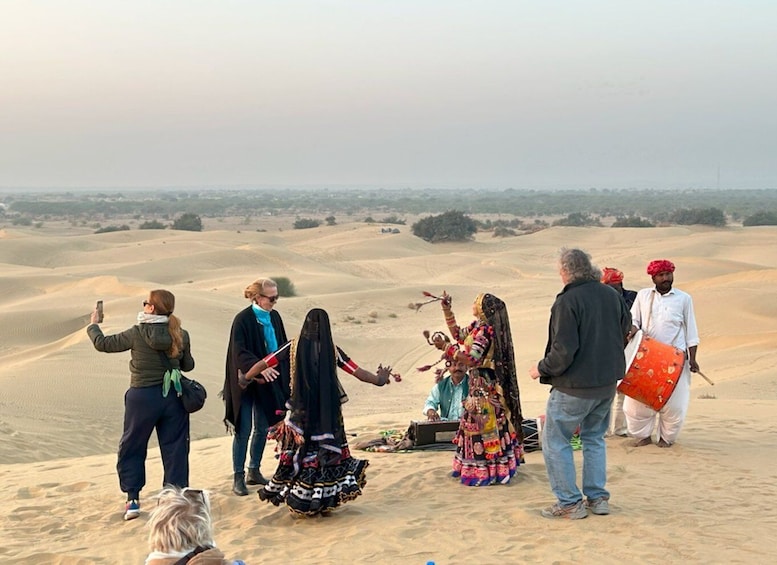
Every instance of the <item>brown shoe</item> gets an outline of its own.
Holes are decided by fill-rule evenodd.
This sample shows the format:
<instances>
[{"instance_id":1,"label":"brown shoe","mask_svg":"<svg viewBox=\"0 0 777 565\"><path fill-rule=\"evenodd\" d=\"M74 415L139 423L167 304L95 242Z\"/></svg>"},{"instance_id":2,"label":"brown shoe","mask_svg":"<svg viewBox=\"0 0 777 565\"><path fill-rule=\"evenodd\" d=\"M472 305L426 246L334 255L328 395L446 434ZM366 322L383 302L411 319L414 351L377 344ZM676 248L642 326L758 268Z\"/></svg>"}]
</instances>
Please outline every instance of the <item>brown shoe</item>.
<instances>
[{"instance_id":1,"label":"brown shoe","mask_svg":"<svg viewBox=\"0 0 777 565\"><path fill-rule=\"evenodd\" d=\"M671 447L672 444L668 442L667 442L662 438L661 437L657 443L657 446L661 448L667 448Z\"/></svg>"},{"instance_id":2,"label":"brown shoe","mask_svg":"<svg viewBox=\"0 0 777 565\"><path fill-rule=\"evenodd\" d=\"M635 439L633 443L632 442L632 447L639 447L649 445L652 443L651 437L648 437L640 439Z\"/></svg>"}]
</instances>

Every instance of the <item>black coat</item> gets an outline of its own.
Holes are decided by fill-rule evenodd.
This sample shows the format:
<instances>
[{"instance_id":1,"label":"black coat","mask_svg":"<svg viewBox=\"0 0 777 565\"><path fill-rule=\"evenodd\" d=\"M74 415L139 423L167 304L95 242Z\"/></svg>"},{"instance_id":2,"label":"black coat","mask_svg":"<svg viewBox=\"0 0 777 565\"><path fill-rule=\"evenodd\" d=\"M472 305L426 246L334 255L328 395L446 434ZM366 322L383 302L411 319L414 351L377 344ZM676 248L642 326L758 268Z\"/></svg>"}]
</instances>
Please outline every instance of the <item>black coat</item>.
<instances>
[{"instance_id":1,"label":"black coat","mask_svg":"<svg viewBox=\"0 0 777 565\"><path fill-rule=\"evenodd\" d=\"M555 387L570 388L591 388L609 385L624 377L625 370L624 342L631 325L631 315L622 297L610 287L597 281L570 282L557 297L552 307L549 325L549 336L544 359L539 363L540 381Z\"/></svg>"},{"instance_id":2,"label":"black coat","mask_svg":"<svg viewBox=\"0 0 777 565\"><path fill-rule=\"evenodd\" d=\"M261 407L271 425L283 419L283 411L290 392L290 365L288 360L282 361L277 368L281 377L270 383L260 384L254 381L244 390L239 387L237 374L239 369L247 373L255 363L271 352L266 349L264 338L264 328L257 320L252 307L250 306L237 314L232 325L226 358L226 367L223 394L225 405L225 424L236 428L238 422L242 395L251 395ZM271 310L270 317L279 347L288 340L281 318L277 311Z\"/></svg>"}]
</instances>

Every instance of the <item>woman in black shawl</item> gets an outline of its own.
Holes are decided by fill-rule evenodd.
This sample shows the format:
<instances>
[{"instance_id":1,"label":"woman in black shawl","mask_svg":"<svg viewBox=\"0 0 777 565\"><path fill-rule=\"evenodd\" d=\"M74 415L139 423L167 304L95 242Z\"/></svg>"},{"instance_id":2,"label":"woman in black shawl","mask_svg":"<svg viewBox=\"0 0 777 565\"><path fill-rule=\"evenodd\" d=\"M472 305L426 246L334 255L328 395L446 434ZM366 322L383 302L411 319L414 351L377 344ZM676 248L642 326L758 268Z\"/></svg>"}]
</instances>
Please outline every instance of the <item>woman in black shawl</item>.
<instances>
[{"instance_id":1,"label":"woman in black shawl","mask_svg":"<svg viewBox=\"0 0 777 565\"><path fill-rule=\"evenodd\" d=\"M446 323L455 342L444 351L450 362L464 362L468 365L469 395L464 401L464 410L455 440L457 448L453 463L453 475L469 486L483 486L508 483L523 460L522 414L515 365L512 338L505 302L490 294L479 294L473 304L474 321L467 327L459 327L451 310L451 297L443 292L442 307Z\"/></svg>"},{"instance_id":2,"label":"woman in black shawl","mask_svg":"<svg viewBox=\"0 0 777 565\"><path fill-rule=\"evenodd\" d=\"M337 376L338 366L361 381L381 386L389 383L391 368L379 366L376 375L360 368L341 350L333 344L328 314L322 309L312 309L307 315L299 338L287 350L291 358L291 397L287 405L289 411L285 420L270 430L270 437L278 441L279 465L270 482L258 492L260 499L278 505L284 502L292 512L304 515L324 514L359 495L366 482L365 471L369 461L352 458L345 435L341 404L348 400Z\"/></svg>"}]
</instances>

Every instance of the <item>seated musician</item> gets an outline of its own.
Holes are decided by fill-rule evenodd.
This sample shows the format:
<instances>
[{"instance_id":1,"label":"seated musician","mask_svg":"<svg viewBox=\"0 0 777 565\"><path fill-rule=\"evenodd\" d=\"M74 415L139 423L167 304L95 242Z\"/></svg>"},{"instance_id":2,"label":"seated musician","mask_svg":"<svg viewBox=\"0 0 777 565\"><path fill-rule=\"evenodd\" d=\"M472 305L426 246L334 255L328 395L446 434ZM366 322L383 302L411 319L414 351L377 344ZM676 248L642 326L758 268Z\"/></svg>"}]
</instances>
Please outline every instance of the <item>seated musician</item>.
<instances>
[{"instance_id":1,"label":"seated musician","mask_svg":"<svg viewBox=\"0 0 777 565\"><path fill-rule=\"evenodd\" d=\"M469 391L467 373L467 365L463 362L455 362L447 369L448 375L441 378L432 388L424 406L424 413L429 421L450 420L459 420L463 410L462 402L468 395Z\"/></svg>"}]
</instances>

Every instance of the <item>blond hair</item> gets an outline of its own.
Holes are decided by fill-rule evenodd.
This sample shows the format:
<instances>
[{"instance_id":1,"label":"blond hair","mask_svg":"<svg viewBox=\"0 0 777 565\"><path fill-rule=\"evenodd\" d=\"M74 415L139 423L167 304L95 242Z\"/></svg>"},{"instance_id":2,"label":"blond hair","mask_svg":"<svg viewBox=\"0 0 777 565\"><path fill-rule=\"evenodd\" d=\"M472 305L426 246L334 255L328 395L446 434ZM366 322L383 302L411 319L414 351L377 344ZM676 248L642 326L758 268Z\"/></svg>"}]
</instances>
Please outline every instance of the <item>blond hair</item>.
<instances>
[{"instance_id":1,"label":"blond hair","mask_svg":"<svg viewBox=\"0 0 777 565\"><path fill-rule=\"evenodd\" d=\"M207 491L197 490L167 486L157 496L158 504L151 513L148 525L150 530L148 540L151 551L157 551L167 553L190 551L198 547L214 547L212 522L210 512L210 503Z\"/></svg>"},{"instance_id":2,"label":"blond hair","mask_svg":"<svg viewBox=\"0 0 777 565\"><path fill-rule=\"evenodd\" d=\"M261 294L265 294L267 289L275 289L278 285L273 279L267 278L259 278L244 289L244 297L254 302L256 297Z\"/></svg>"}]
</instances>

